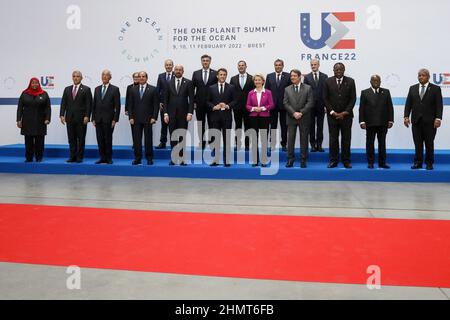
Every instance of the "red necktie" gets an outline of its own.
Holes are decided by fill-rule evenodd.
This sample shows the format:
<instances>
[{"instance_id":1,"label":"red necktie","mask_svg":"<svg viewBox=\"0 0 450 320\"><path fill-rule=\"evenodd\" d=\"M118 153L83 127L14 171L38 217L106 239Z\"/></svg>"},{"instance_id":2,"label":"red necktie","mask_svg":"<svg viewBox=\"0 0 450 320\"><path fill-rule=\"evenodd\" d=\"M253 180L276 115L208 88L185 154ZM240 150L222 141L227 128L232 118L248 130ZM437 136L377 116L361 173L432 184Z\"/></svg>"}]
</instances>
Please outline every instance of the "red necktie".
<instances>
[{"instance_id":1,"label":"red necktie","mask_svg":"<svg viewBox=\"0 0 450 320\"><path fill-rule=\"evenodd\" d=\"M77 94L77 86L73 86L73 89L72 94L74 100Z\"/></svg>"}]
</instances>

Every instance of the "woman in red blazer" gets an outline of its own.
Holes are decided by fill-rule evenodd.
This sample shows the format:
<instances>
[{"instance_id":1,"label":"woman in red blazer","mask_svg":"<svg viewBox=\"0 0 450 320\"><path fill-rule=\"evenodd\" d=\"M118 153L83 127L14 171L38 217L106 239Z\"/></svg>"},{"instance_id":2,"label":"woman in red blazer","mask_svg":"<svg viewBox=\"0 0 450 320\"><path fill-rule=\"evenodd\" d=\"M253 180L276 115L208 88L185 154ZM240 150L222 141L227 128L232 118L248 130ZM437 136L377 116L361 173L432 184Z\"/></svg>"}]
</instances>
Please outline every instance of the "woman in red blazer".
<instances>
[{"instance_id":1,"label":"woman in red blazer","mask_svg":"<svg viewBox=\"0 0 450 320\"><path fill-rule=\"evenodd\" d=\"M252 153L252 165L253 167L257 166L259 161L258 142L258 136L261 135L261 149L263 150L261 158L262 167L267 167L267 161L268 132L270 123L270 110L274 108L274 104L270 90L264 88L265 77L260 74L255 74L253 78L255 86L255 89L249 92L247 100L247 109L249 112L251 129L255 130L251 133L252 147L252 151L257 151Z\"/></svg>"}]
</instances>

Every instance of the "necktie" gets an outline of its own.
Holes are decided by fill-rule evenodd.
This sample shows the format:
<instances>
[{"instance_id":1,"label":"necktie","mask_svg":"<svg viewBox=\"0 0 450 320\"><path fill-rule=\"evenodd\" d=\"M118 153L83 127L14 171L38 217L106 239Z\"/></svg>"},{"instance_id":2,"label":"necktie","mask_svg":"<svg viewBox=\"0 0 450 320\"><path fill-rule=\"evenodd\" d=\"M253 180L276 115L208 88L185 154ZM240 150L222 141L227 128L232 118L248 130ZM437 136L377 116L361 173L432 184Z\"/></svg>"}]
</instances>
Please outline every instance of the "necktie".
<instances>
[{"instance_id":1,"label":"necktie","mask_svg":"<svg viewBox=\"0 0 450 320\"><path fill-rule=\"evenodd\" d=\"M318 82L318 78L317 73L314 73L314 80L317 86Z\"/></svg>"},{"instance_id":2,"label":"necktie","mask_svg":"<svg viewBox=\"0 0 450 320\"><path fill-rule=\"evenodd\" d=\"M166 81L169 82L171 77L170 78L170 73L167 73L166 77Z\"/></svg>"},{"instance_id":3,"label":"necktie","mask_svg":"<svg viewBox=\"0 0 450 320\"><path fill-rule=\"evenodd\" d=\"M220 91L219 92L221 96L223 93L223 84L220 84Z\"/></svg>"},{"instance_id":4,"label":"necktie","mask_svg":"<svg viewBox=\"0 0 450 320\"><path fill-rule=\"evenodd\" d=\"M208 71L206 70L205 69L203 77L203 81L205 85L207 84L208 76Z\"/></svg>"},{"instance_id":5,"label":"necktie","mask_svg":"<svg viewBox=\"0 0 450 320\"><path fill-rule=\"evenodd\" d=\"M420 96L421 101L422 100L424 96L425 92L425 87L423 84L421 87Z\"/></svg>"},{"instance_id":6,"label":"necktie","mask_svg":"<svg viewBox=\"0 0 450 320\"><path fill-rule=\"evenodd\" d=\"M72 96L74 100L77 94L77 86L73 86Z\"/></svg>"},{"instance_id":7,"label":"necktie","mask_svg":"<svg viewBox=\"0 0 450 320\"><path fill-rule=\"evenodd\" d=\"M241 89L244 89L245 83L244 79L245 81L245 75L241 75L240 82Z\"/></svg>"},{"instance_id":8,"label":"necktie","mask_svg":"<svg viewBox=\"0 0 450 320\"><path fill-rule=\"evenodd\" d=\"M105 95L106 89L106 85L103 85L102 91L101 94L101 99L103 99Z\"/></svg>"},{"instance_id":9,"label":"necktie","mask_svg":"<svg viewBox=\"0 0 450 320\"><path fill-rule=\"evenodd\" d=\"M280 74L277 74L277 78L276 82L277 88L279 86L280 82Z\"/></svg>"},{"instance_id":10,"label":"necktie","mask_svg":"<svg viewBox=\"0 0 450 320\"><path fill-rule=\"evenodd\" d=\"M144 86L141 86L140 91L140 98L142 99L144 92Z\"/></svg>"},{"instance_id":11,"label":"necktie","mask_svg":"<svg viewBox=\"0 0 450 320\"><path fill-rule=\"evenodd\" d=\"M338 79L338 87L340 90L341 84L341 79Z\"/></svg>"},{"instance_id":12,"label":"necktie","mask_svg":"<svg viewBox=\"0 0 450 320\"><path fill-rule=\"evenodd\" d=\"M295 92L298 93L298 86L296 84L295 86L294 89L295 87Z\"/></svg>"},{"instance_id":13,"label":"necktie","mask_svg":"<svg viewBox=\"0 0 450 320\"><path fill-rule=\"evenodd\" d=\"M177 95L179 93L180 85L180 79L177 80L177 85L176 89Z\"/></svg>"}]
</instances>

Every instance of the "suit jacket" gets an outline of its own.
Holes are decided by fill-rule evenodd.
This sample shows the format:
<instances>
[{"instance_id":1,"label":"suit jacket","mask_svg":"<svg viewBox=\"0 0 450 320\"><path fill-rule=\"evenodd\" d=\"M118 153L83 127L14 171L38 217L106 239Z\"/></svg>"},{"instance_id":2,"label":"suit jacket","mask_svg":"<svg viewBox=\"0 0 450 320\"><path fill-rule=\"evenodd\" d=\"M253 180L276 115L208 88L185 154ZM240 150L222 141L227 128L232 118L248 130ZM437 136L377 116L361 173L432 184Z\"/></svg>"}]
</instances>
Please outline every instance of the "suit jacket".
<instances>
[{"instance_id":1,"label":"suit jacket","mask_svg":"<svg viewBox=\"0 0 450 320\"><path fill-rule=\"evenodd\" d=\"M309 85L305 84L300 84L298 93L295 92L294 85L290 85L285 89L284 100L284 107L287 112L286 115L288 125L293 125L299 122L293 116L294 112L301 112L303 115L301 119L300 118L300 123L307 122L309 123L309 117L305 116L310 113L314 106L314 102L313 91Z\"/></svg>"},{"instance_id":2,"label":"suit jacket","mask_svg":"<svg viewBox=\"0 0 450 320\"><path fill-rule=\"evenodd\" d=\"M172 79L164 92L164 113L167 113L169 115L169 119L175 119L175 117L181 117L186 118L188 113L193 114L194 106L194 89L191 81L183 77L181 80L179 92L177 94L176 87L176 78L172 76Z\"/></svg>"},{"instance_id":3,"label":"suit jacket","mask_svg":"<svg viewBox=\"0 0 450 320\"><path fill-rule=\"evenodd\" d=\"M268 74L265 83L265 88L271 91L272 96L274 104L275 104L275 108L280 110L284 110L283 101L284 103L284 96L285 88L291 85L290 74L286 72L282 72L279 86L277 86L276 81L276 73L275 72Z\"/></svg>"},{"instance_id":4,"label":"suit jacket","mask_svg":"<svg viewBox=\"0 0 450 320\"><path fill-rule=\"evenodd\" d=\"M69 86L65 88L63 93L60 110L60 115L65 117L66 122L70 123L71 121L75 121L81 123L84 117L91 118L92 104L92 94L90 88L80 83L75 100L72 96L73 85Z\"/></svg>"},{"instance_id":5,"label":"suit jacket","mask_svg":"<svg viewBox=\"0 0 450 320\"><path fill-rule=\"evenodd\" d=\"M46 120L51 121L51 112L50 99L46 91L44 93L35 97L35 96L26 93L22 93L19 99L17 111L17 122L20 121L22 122L21 134L23 135L38 136L47 134L47 126L45 123Z\"/></svg>"},{"instance_id":6,"label":"suit jacket","mask_svg":"<svg viewBox=\"0 0 450 320\"><path fill-rule=\"evenodd\" d=\"M379 88L379 94L374 93L373 88L369 88L362 91L360 96L359 117L359 122L365 122L367 127L374 126L387 126L389 122L394 122L394 111L390 91L384 88Z\"/></svg>"},{"instance_id":7,"label":"suit jacket","mask_svg":"<svg viewBox=\"0 0 450 320\"><path fill-rule=\"evenodd\" d=\"M314 80L314 76L312 72L311 72L304 77L304 83L312 87L315 107L321 110L323 110L325 105L323 98L323 94L324 84L327 79L328 79L328 75L324 73L320 72L319 73L318 85Z\"/></svg>"},{"instance_id":8,"label":"suit jacket","mask_svg":"<svg viewBox=\"0 0 450 320\"><path fill-rule=\"evenodd\" d=\"M236 104L236 95L234 86L225 82L223 92L221 95L219 92L219 88L220 88L219 84L215 84L209 87L208 98L208 105L207 103L208 108L211 113L210 117L211 121L217 121L221 119L232 122L232 112L231 110L235 108ZM220 103L224 103L230 107L230 109L222 110L217 110L213 111L213 107Z\"/></svg>"},{"instance_id":9,"label":"suit jacket","mask_svg":"<svg viewBox=\"0 0 450 320\"><path fill-rule=\"evenodd\" d=\"M335 76L327 78L324 84L323 99L324 97L325 106L329 115L331 111L339 112L338 113L346 111L349 113L349 117L353 118L353 109L356 102L356 88L354 80L352 78L344 76L341 83L340 88L338 88L337 81Z\"/></svg>"},{"instance_id":10,"label":"suit jacket","mask_svg":"<svg viewBox=\"0 0 450 320\"><path fill-rule=\"evenodd\" d=\"M230 79L230 84L234 86L235 90L236 98L236 104L234 109L237 110L237 109L242 110L246 110L246 105L248 94L250 91L254 89L254 84L252 75L251 75L247 73L247 78L243 88L241 88L240 81L240 74L238 74L234 76Z\"/></svg>"},{"instance_id":11,"label":"suit jacket","mask_svg":"<svg viewBox=\"0 0 450 320\"><path fill-rule=\"evenodd\" d=\"M248 96L247 101L246 107L249 112L250 117L254 117L258 116L263 117L269 117L270 115L270 111L274 109L275 107L271 91L267 89L266 89L262 93L260 104L261 105L258 105L257 94L255 90L250 91ZM263 111L259 113L251 111L252 107L262 106L266 107L266 111Z\"/></svg>"},{"instance_id":12,"label":"suit jacket","mask_svg":"<svg viewBox=\"0 0 450 320\"><path fill-rule=\"evenodd\" d=\"M425 123L433 124L435 119L442 119L443 111L443 102L441 90L439 86L429 83L426 91L424 96L421 101L419 93L419 88L420 84L417 84L410 87L405 106L404 113L404 117L409 117L412 112L411 123L417 124L421 118Z\"/></svg>"},{"instance_id":13,"label":"suit jacket","mask_svg":"<svg viewBox=\"0 0 450 320\"><path fill-rule=\"evenodd\" d=\"M134 119L135 123L145 124L149 124L151 118L157 120L159 111L159 96L156 87L146 84L146 88L144 89L144 93L142 99L140 97L140 84L132 88L131 99L129 107L129 119Z\"/></svg>"},{"instance_id":14,"label":"suit jacket","mask_svg":"<svg viewBox=\"0 0 450 320\"><path fill-rule=\"evenodd\" d=\"M192 78L193 85L195 91L194 102L197 106L201 108L206 107L207 103L208 95L208 91L210 86L218 82L217 75L217 71L210 69L207 83L205 86L203 79L203 68L194 72Z\"/></svg>"},{"instance_id":15,"label":"suit jacket","mask_svg":"<svg viewBox=\"0 0 450 320\"><path fill-rule=\"evenodd\" d=\"M136 86L134 83L127 86L125 102L125 112L129 112L129 106L131 102L131 96L133 87Z\"/></svg>"},{"instance_id":16,"label":"suit jacket","mask_svg":"<svg viewBox=\"0 0 450 320\"><path fill-rule=\"evenodd\" d=\"M94 91L94 96L92 114L92 121L95 121L97 123L111 123L114 119L115 123L119 121L120 113L120 92L119 88L111 84L109 84L103 99L101 97L101 93L103 85L96 87Z\"/></svg>"},{"instance_id":17,"label":"suit jacket","mask_svg":"<svg viewBox=\"0 0 450 320\"><path fill-rule=\"evenodd\" d=\"M158 75L157 84L156 86L158 90L160 101L160 103L164 103L165 93L165 92L169 86L169 85L171 81L175 76L173 72L171 73L171 77L169 81L166 80L166 78L167 72L163 72Z\"/></svg>"}]
</instances>

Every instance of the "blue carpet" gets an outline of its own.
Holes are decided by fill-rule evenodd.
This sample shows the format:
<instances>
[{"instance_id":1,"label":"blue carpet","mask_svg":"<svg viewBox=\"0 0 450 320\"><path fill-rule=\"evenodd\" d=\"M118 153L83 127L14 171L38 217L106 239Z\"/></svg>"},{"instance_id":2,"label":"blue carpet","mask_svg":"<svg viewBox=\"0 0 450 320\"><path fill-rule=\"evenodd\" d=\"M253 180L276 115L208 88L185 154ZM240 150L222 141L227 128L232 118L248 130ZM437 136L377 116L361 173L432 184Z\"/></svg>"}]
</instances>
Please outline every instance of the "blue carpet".
<instances>
[{"instance_id":1,"label":"blue carpet","mask_svg":"<svg viewBox=\"0 0 450 320\"><path fill-rule=\"evenodd\" d=\"M228 168L222 166L210 167L204 163L198 164L190 164L186 167L174 166L169 166L170 150L155 150L153 167L145 165L131 166L132 157L131 146L118 146L114 148L114 165L98 165L94 163L98 158L97 146L86 146L85 161L80 164L70 164L64 163L69 154L67 145L46 145L44 161L40 163L24 163L24 146L19 144L0 147L0 172L11 173L66 174L97 175L125 176L175 177L186 178L233 179L295 180L338 181L375 181L398 182L450 182L450 150L436 150L436 158L435 169L431 171L423 170L410 170L414 150L388 150L388 162L392 169L367 169L365 150L359 149L352 149L352 155L353 169L344 169L340 163L339 168L327 169L328 153L310 153L307 169L301 169L297 160L294 168L285 168L286 154L280 151L280 166L278 172L273 175L262 175L260 167L253 168L248 164L235 164ZM248 154L242 154L248 159Z\"/></svg>"}]
</instances>

